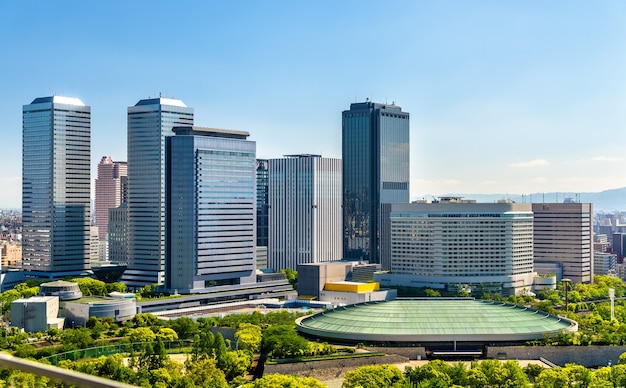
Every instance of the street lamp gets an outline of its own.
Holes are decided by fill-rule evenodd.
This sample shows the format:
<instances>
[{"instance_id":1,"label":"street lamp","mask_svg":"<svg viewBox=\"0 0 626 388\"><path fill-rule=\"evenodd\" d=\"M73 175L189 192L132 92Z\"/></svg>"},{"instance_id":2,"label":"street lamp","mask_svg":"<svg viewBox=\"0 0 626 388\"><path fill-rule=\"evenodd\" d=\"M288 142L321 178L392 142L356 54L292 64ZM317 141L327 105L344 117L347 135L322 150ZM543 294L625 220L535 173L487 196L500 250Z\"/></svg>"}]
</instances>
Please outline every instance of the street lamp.
<instances>
[{"instance_id":1,"label":"street lamp","mask_svg":"<svg viewBox=\"0 0 626 388\"><path fill-rule=\"evenodd\" d=\"M571 283L571 279L567 278L563 278L561 281L564 283L565 293L566 312L566 317L569 310L568 307L568 293L569 283Z\"/></svg>"}]
</instances>

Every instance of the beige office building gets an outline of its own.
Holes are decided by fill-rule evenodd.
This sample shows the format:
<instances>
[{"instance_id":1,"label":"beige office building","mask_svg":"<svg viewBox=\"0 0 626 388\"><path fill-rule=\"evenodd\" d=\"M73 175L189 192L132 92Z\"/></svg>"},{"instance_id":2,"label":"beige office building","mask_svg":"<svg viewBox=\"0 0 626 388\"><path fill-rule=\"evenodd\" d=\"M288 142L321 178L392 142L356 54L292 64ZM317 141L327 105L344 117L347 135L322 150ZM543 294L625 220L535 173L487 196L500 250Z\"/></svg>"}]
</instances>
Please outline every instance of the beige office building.
<instances>
[{"instance_id":1,"label":"beige office building","mask_svg":"<svg viewBox=\"0 0 626 388\"><path fill-rule=\"evenodd\" d=\"M534 245L535 267L539 273L546 264L559 267L563 278L567 278L576 283L592 283L594 271L593 236L593 207L591 203L533 203L532 208L534 215Z\"/></svg>"}]
</instances>

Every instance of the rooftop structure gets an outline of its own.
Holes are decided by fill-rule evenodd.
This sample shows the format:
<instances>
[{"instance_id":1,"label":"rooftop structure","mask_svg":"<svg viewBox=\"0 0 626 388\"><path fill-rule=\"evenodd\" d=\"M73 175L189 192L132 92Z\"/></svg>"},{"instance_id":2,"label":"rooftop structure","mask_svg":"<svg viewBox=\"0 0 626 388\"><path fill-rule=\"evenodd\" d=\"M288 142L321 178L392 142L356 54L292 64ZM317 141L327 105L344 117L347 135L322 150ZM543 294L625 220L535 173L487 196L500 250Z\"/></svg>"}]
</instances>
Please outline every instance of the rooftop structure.
<instances>
[{"instance_id":1,"label":"rooftop structure","mask_svg":"<svg viewBox=\"0 0 626 388\"><path fill-rule=\"evenodd\" d=\"M468 342L500 342L523 341L542 338L546 335L553 336L564 330L577 331L577 323L568 319L554 316L532 309L500 302L455 298L456 299L434 298L367 303L347 306L301 318L296 321L299 332L326 339L341 340L352 342L369 342L416 343L461 341Z\"/></svg>"}]
</instances>

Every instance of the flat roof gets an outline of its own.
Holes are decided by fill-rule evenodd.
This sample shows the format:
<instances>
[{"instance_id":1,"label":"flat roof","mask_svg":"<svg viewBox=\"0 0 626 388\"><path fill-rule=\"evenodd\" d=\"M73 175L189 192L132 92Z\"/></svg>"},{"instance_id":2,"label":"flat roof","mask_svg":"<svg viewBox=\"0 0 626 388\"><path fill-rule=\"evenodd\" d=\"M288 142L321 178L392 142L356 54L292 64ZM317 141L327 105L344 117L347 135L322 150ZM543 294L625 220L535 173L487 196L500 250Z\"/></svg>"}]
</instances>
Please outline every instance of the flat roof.
<instances>
[{"instance_id":1,"label":"flat roof","mask_svg":"<svg viewBox=\"0 0 626 388\"><path fill-rule=\"evenodd\" d=\"M543 338L544 333L555 334L564 330L577 331L577 323L562 317L555 316L526 307L499 302L475 300L471 298L423 298L380 302L370 302L340 307L300 319L296 322L299 332L326 338L356 341L385 342L424 342L457 341L479 342L518 341Z\"/></svg>"}]
</instances>

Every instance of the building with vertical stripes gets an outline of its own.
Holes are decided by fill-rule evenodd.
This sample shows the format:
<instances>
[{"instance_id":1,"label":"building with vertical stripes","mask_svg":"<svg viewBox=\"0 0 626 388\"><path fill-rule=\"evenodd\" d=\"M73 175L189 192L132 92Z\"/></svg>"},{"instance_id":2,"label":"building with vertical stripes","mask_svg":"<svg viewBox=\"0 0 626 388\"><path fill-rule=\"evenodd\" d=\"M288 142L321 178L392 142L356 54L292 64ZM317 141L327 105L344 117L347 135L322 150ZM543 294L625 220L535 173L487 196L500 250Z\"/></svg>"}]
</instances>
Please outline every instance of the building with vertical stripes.
<instances>
[{"instance_id":1,"label":"building with vertical stripes","mask_svg":"<svg viewBox=\"0 0 626 388\"><path fill-rule=\"evenodd\" d=\"M537 269L546 264L558 265L562 270L562 277L567 278L576 283L592 283L594 271L593 232L593 205L589 203L532 203L532 209L534 216L534 259Z\"/></svg>"},{"instance_id":2,"label":"building with vertical stripes","mask_svg":"<svg viewBox=\"0 0 626 388\"><path fill-rule=\"evenodd\" d=\"M290 155L283 158L269 160L269 222L268 267L277 271L288 268L296 270L298 264L326 262L340 260L342 256L342 230L341 159L323 158L319 155L302 154L304 155Z\"/></svg>"},{"instance_id":3,"label":"building with vertical stripes","mask_svg":"<svg viewBox=\"0 0 626 388\"><path fill-rule=\"evenodd\" d=\"M53 96L34 99L31 104L23 106L22 198L23 222L23 254L22 265L27 277L54 279L85 274L88 268L90 253L90 184L91 108L76 98Z\"/></svg>"},{"instance_id":4,"label":"building with vertical stripes","mask_svg":"<svg viewBox=\"0 0 626 388\"><path fill-rule=\"evenodd\" d=\"M98 228L98 237L101 242L107 240L108 231L109 209L116 208L126 201L127 171L127 162L115 162L111 156L103 156L98 165L98 175L95 181L95 224Z\"/></svg>"},{"instance_id":5,"label":"building with vertical stripes","mask_svg":"<svg viewBox=\"0 0 626 388\"><path fill-rule=\"evenodd\" d=\"M168 290L184 293L196 293L209 292L212 287L237 285L256 282L256 142L247 140L248 132L189 126L173 128L176 136L166 138L166 286Z\"/></svg>"},{"instance_id":6,"label":"building with vertical stripes","mask_svg":"<svg viewBox=\"0 0 626 388\"><path fill-rule=\"evenodd\" d=\"M121 280L131 287L141 287L146 285L163 283L165 274L165 138L175 135L171 128L175 126L193 125L194 119L193 108L188 107L180 100L159 97L155 98L140 100L136 105L128 108L128 141L127 145L128 175L128 267Z\"/></svg>"}]
</instances>

